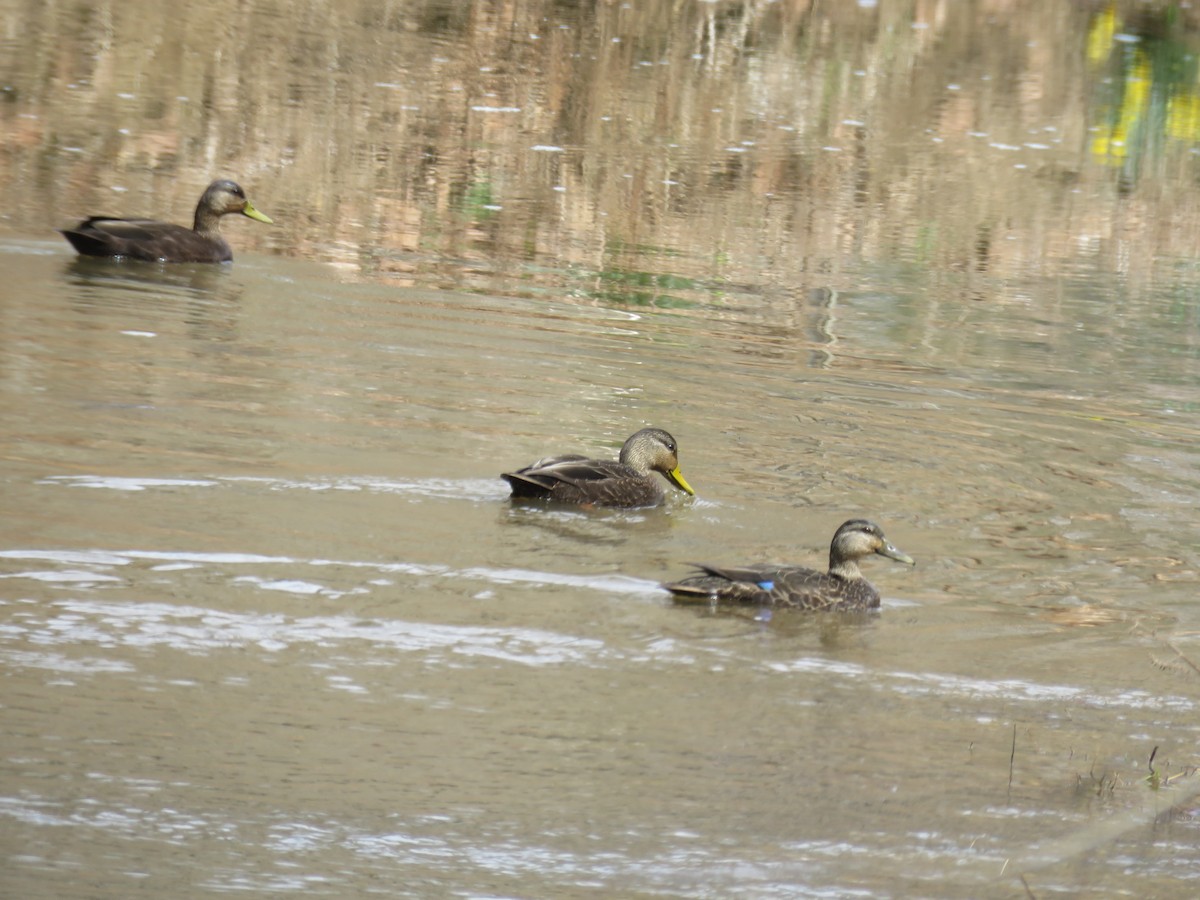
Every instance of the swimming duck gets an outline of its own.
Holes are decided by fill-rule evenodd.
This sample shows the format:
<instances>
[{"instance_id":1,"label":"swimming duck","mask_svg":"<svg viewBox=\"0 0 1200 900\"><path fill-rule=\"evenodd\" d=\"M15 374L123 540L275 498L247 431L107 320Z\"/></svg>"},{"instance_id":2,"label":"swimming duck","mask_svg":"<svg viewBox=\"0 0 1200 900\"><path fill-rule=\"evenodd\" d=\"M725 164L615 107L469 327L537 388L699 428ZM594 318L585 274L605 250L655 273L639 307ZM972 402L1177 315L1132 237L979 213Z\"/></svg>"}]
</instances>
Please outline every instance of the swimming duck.
<instances>
[{"instance_id":1,"label":"swimming duck","mask_svg":"<svg viewBox=\"0 0 1200 900\"><path fill-rule=\"evenodd\" d=\"M741 567L719 567L706 564L695 564L704 573L662 585L680 601L706 599L734 603L814 610L857 610L877 608L880 604L880 594L861 574L857 561L874 553L913 566L916 561L890 544L879 525L864 519L845 521L837 530L831 543L829 569L827 573L796 565L754 564Z\"/></svg>"},{"instance_id":2,"label":"swimming duck","mask_svg":"<svg viewBox=\"0 0 1200 900\"><path fill-rule=\"evenodd\" d=\"M664 492L652 473L658 471L673 485L688 494L695 493L680 472L675 438L660 428L644 428L625 440L617 461L590 459L581 455L568 455L543 458L529 466L501 476L510 484L513 499L543 499L572 504L631 508L660 505L664 500Z\"/></svg>"},{"instance_id":3,"label":"swimming duck","mask_svg":"<svg viewBox=\"0 0 1200 900\"><path fill-rule=\"evenodd\" d=\"M220 179L211 183L200 198L196 208L193 228L147 219L124 219L101 216L93 216L61 232L81 255L100 257L128 257L141 260L168 262L224 262L232 260L232 249L219 233L220 216L237 213L273 225L273 220L256 209L247 198L242 188L232 180Z\"/></svg>"}]
</instances>

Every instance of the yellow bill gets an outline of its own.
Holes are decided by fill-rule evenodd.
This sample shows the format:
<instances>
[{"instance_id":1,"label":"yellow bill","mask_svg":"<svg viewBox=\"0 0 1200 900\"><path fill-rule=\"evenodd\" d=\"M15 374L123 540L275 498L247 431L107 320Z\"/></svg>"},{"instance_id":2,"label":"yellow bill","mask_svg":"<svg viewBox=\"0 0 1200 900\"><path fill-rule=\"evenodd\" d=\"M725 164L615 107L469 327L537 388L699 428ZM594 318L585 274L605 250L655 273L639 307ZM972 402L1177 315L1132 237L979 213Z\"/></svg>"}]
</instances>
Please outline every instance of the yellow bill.
<instances>
[{"instance_id":1,"label":"yellow bill","mask_svg":"<svg viewBox=\"0 0 1200 900\"><path fill-rule=\"evenodd\" d=\"M242 211L244 215L253 219L269 224L273 224L273 220L269 217L255 208L248 199Z\"/></svg>"},{"instance_id":2,"label":"yellow bill","mask_svg":"<svg viewBox=\"0 0 1200 900\"><path fill-rule=\"evenodd\" d=\"M680 489L691 495L696 494L692 488L684 478L678 466L668 472L667 476L670 482Z\"/></svg>"}]
</instances>

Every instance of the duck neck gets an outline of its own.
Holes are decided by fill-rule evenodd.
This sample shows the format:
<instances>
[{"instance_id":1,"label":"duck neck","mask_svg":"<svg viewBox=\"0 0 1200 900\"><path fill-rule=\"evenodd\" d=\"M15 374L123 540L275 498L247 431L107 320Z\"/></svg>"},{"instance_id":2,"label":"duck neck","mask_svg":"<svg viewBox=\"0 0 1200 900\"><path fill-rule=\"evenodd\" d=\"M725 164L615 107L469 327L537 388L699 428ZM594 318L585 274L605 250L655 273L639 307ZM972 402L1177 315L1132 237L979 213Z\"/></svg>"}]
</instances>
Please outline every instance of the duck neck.
<instances>
[{"instance_id":1,"label":"duck neck","mask_svg":"<svg viewBox=\"0 0 1200 900\"><path fill-rule=\"evenodd\" d=\"M619 457L619 462L625 465L633 470L641 476L647 476L651 473L652 467L647 459L639 452L623 447Z\"/></svg>"},{"instance_id":2,"label":"duck neck","mask_svg":"<svg viewBox=\"0 0 1200 900\"><path fill-rule=\"evenodd\" d=\"M855 560L842 558L833 553L830 554L829 574L847 581L862 578L861 572L857 563Z\"/></svg>"},{"instance_id":3,"label":"duck neck","mask_svg":"<svg viewBox=\"0 0 1200 900\"><path fill-rule=\"evenodd\" d=\"M219 226L220 216L211 209L202 204L196 208L193 230L198 233L209 235L215 235L219 233Z\"/></svg>"}]
</instances>

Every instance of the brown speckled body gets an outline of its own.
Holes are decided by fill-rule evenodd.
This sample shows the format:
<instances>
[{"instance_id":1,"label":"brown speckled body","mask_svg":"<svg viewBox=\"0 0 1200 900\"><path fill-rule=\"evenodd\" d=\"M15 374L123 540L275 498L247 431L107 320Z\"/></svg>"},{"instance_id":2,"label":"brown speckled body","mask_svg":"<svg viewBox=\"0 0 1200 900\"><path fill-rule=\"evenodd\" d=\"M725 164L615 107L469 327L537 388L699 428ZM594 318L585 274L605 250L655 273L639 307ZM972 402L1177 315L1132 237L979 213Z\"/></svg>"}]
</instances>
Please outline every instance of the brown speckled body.
<instances>
[{"instance_id":1,"label":"brown speckled body","mask_svg":"<svg viewBox=\"0 0 1200 900\"><path fill-rule=\"evenodd\" d=\"M911 558L894 547L886 538L878 525L863 519L854 519L841 524L831 543L829 571L825 573L802 566L774 564L754 564L730 567L696 564L702 573L662 586L682 601L708 601L812 610L857 610L877 608L880 604L880 594L862 575L857 561L873 553L915 566Z\"/></svg>"}]
</instances>

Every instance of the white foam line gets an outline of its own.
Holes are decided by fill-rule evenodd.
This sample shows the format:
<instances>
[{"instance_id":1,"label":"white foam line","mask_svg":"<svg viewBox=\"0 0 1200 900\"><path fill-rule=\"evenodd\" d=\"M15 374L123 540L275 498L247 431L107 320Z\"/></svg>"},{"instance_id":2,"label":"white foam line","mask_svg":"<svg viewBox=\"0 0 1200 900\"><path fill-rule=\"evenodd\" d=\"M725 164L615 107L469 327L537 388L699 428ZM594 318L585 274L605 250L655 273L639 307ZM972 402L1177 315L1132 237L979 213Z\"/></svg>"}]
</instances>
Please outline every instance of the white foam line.
<instances>
[{"instance_id":1,"label":"white foam line","mask_svg":"<svg viewBox=\"0 0 1200 900\"><path fill-rule=\"evenodd\" d=\"M333 647L349 641L364 641L400 652L446 651L461 656L486 656L532 666L569 663L595 665L615 654L602 641L536 629L507 627L459 626L392 620L371 620L340 616L293 617L276 614L237 613L196 607L154 603L113 603L85 600L67 600L52 604L59 613L42 622L25 621L8 631L7 638L21 633L31 644L79 644L82 639L94 644L141 647L165 646L185 652L207 652L214 649L256 647L272 652L298 645Z\"/></svg>"},{"instance_id":2,"label":"white foam line","mask_svg":"<svg viewBox=\"0 0 1200 900\"><path fill-rule=\"evenodd\" d=\"M1048 685L1017 679L987 680L939 673L894 671L878 672L856 664L817 658L804 658L799 660L766 664L769 669L781 672L824 672L859 680L865 680L908 696L959 696L973 698L985 697L1005 700L1058 703L1077 702L1107 708L1116 707L1140 709L1150 708L1184 712L1196 710L1196 703L1188 698L1175 695L1161 695L1135 690L1103 693L1093 689L1064 685Z\"/></svg>"},{"instance_id":3,"label":"white foam line","mask_svg":"<svg viewBox=\"0 0 1200 900\"><path fill-rule=\"evenodd\" d=\"M578 587L613 594L643 594L659 590L657 582L620 575L579 575L543 572L533 570L478 567L456 570L442 565L401 562L375 562L322 559L305 560L284 556L270 556L248 553L128 550L116 551L59 551L32 549L0 551L0 558L25 561L44 560L75 566L92 565L101 568L127 565L136 560L156 561L174 566L183 564L312 566L364 569L383 574L475 580L496 584L524 583ZM73 581L117 580L112 576L71 570L58 573L9 573L1 576L10 578L23 577L46 581ZM292 579L263 579L278 586ZM304 588L301 593L313 593L310 589Z\"/></svg>"},{"instance_id":4,"label":"white foam line","mask_svg":"<svg viewBox=\"0 0 1200 900\"><path fill-rule=\"evenodd\" d=\"M147 478L88 475L77 476L47 476L39 484L54 483L62 483L75 487L129 491L142 491L149 488L208 487L215 486L218 482L211 480Z\"/></svg>"}]
</instances>

